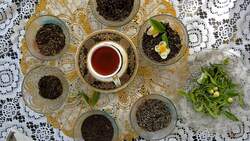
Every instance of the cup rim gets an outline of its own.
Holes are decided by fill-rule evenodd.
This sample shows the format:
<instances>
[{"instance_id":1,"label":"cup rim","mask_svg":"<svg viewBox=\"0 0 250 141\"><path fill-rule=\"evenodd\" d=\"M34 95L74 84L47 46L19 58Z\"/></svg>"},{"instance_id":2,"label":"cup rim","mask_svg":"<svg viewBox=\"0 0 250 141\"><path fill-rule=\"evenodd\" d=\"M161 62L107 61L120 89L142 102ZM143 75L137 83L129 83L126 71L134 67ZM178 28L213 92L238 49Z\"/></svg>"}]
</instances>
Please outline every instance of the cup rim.
<instances>
[{"instance_id":1,"label":"cup rim","mask_svg":"<svg viewBox=\"0 0 250 141\"><path fill-rule=\"evenodd\" d=\"M188 49L188 33L186 27L183 22L176 17L173 16L169 14L159 14L152 16L143 22L143 23L140 27L138 34L139 38L138 39L138 45L140 53L143 57L144 58L149 62L155 65L160 66L167 66L172 65L176 63L183 58L183 57L187 51ZM151 59L145 54L141 44L142 40L140 36L140 34L144 34L145 32L144 30L143 32L143 27L145 27L151 18L155 18L157 17L164 17L168 18L173 19L178 23L181 25L186 37L186 40L183 42L186 42L186 46L182 46L180 52L173 58L178 58L174 61L169 63L163 64L165 63L161 63Z\"/></svg>"},{"instance_id":2,"label":"cup rim","mask_svg":"<svg viewBox=\"0 0 250 141\"><path fill-rule=\"evenodd\" d=\"M77 73L81 80L83 82L89 86L91 88L96 91L104 93L113 93L121 90L127 87L134 79L137 73L139 65L139 62L138 53L134 44L130 38L125 35L125 34L115 30L109 29L104 29L100 30L93 32L90 34L85 38L77 49L77 51L75 57L75 65ZM81 74L79 64L79 57L81 49L87 40L98 34L104 33L108 33L106 32L110 33L114 33L120 35L130 43L131 47L132 47L135 54L136 62L136 63L133 75L130 78L126 83L119 87L114 89L107 90L101 89L94 87L91 85L86 81L85 80Z\"/></svg>"},{"instance_id":3,"label":"cup rim","mask_svg":"<svg viewBox=\"0 0 250 141\"><path fill-rule=\"evenodd\" d=\"M178 116L177 109L173 101L168 98L167 97L160 94L152 93L154 94L151 94L144 96L141 97L133 104L129 114L129 117L130 123L135 132L136 132L141 136L146 139L151 140L157 140L162 139L171 134L176 127L177 121ZM172 109L171 111L170 109L170 113L174 115L174 118L172 115L171 120L169 127L164 128L157 131L151 132L145 130L138 125L137 121L136 120L135 122L133 117L137 110L139 105L141 105L144 100L148 100L151 99L155 99L163 101L165 103L170 105ZM165 134L161 134L159 138L149 138L143 135L144 134L151 134L151 137L154 133L155 134L165 131L166 129L170 129L168 130L170 131ZM138 129L139 126L140 132ZM172 123L172 127L171 125Z\"/></svg>"},{"instance_id":4,"label":"cup rim","mask_svg":"<svg viewBox=\"0 0 250 141\"><path fill-rule=\"evenodd\" d=\"M49 114L53 113L57 111L61 108L63 107L64 103L65 103L67 98L68 98L68 94L67 93L64 99L64 101L58 109L54 111L49 112L47 111L45 112L34 109L32 106L30 106L24 97L24 85L27 78L27 76L29 76L34 70L45 67L49 68L53 68L57 70L58 72L62 73L64 78L66 79L64 80L68 80L65 78L65 73L60 69L59 68L45 65L39 65L29 70L24 77L21 85L21 91L23 95L22 94L22 98L26 106L29 107L29 108L37 113L42 114ZM68 81L64 82L66 83L67 87L69 87L69 85ZM56 99L48 99L46 100L50 100L52 101Z\"/></svg>"},{"instance_id":5,"label":"cup rim","mask_svg":"<svg viewBox=\"0 0 250 141\"><path fill-rule=\"evenodd\" d=\"M62 57L62 56L67 50L70 44L70 35L71 37L69 29L66 23L58 17L53 15L40 15L38 16L37 16L28 23L26 27L25 25L25 33L24 37L25 41L27 44L28 49L31 55L36 58L40 60L48 61L53 60L55 60L61 57ZM67 35L65 35L65 44L63 49L57 54L53 56L45 56L38 52L36 52L44 57L40 57L36 55L35 55L33 51L30 51L32 50L30 49L35 47L32 45L30 45L26 42L29 40L28 36L28 32L26 31L29 31L31 27L32 24L36 21L42 18L47 18L45 17L49 17L54 19L55 20L59 21L63 26L63 27L59 25L62 29Z\"/></svg>"},{"instance_id":6,"label":"cup rim","mask_svg":"<svg viewBox=\"0 0 250 141\"><path fill-rule=\"evenodd\" d=\"M118 139L119 135L119 129L117 124L114 118L106 112L105 111L97 110L92 110L81 114L77 119L75 123L73 131L74 139L76 141L78 140L75 139L77 127L78 125L82 126L82 124L86 118L87 118L93 115L101 115L106 117L111 123L114 130L112 141L116 141Z\"/></svg>"},{"instance_id":7,"label":"cup rim","mask_svg":"<svg viewBox=\"0 0 250 141\"><path fill-rule=\"evenodd\" d=\"M123 61L121 55L120 51L116 48L117 47L112 46L112 44L116 44L114 45L120 46L120 45L112 41L104 41L100 42L92 47L88 53L87 58L87 66L90 71L91 69L90 73L94 73L91 75L103 78L110 78L117 74L120 70L122 66ZM92 62L93 54L99 49L104 47L108 47L113 49L118 54L119 58L119 64L116 70L112 73L107 75L103 75L95 71L94 66L93 68ZM103 46L101 45L105 43L107 43L111 44L110 46ZM96 79L98 79L97 77Z\"/></svg>"},{"instance_id":8,"label":"cup rim","mask_svg":"<svg viewBox=\"0 0 250 141\"><path fill-rule=\"evenodd\" d=\"M127 24L135 17L138 12L140 8L140 4L141 4L140 0L134 0L134 5L132 10L129 16L124 19L125 20L119 21L111 21L107 20L100 15L97 11L94 5L96 0L89 0L88 6L89 5L90 5L92 13L97 20L98 21L102 24L109 27L116 27L123 26Z\"/></svg>"}]
</instances>

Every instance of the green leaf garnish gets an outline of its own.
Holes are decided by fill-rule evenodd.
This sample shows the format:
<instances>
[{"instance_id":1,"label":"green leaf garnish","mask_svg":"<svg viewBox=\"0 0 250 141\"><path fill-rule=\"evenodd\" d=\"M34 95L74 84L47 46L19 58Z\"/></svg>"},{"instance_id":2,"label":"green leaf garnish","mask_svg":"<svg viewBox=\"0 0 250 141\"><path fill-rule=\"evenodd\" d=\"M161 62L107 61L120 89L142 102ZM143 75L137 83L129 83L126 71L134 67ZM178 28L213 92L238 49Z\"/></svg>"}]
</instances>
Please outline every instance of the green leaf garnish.
<instances>
[{"instance_id":1,"label":"green leaf garnish","mask_svg":"<svg viewBox=\"0 0 250 141\"><path fill-rule=\"evenodd\" d=\"M239 119L232 113L228 111L224 111L223 113L227 118L232 120L235 121L239 121Z\"/></svg>"},{"instance_id":2,"label":"green leaf garnish","mask_svg":"<svg viewBox=\"0 0 250 141\"><path fill-rule=\"evenodd\" d=\"M86 94L82 91L78 93L79 95L83 97L86 102L89 103L89 99L90 99L87 94Z\"/></svg>"},{"instance_id":3,"label":"green leaf garnish","mask_svg":"<svg viewBox=\"0 0 250 141\"><path fill-rule=\"evenodd\" d=\"M78 92L78 96L79 94L82 98L83 96L83 98L88 105L92 107L93 107L97 104L100 97L100 93L95 91L95 93L94 91L91 98L85 93L81 91L82 92Z\"/></svg>"},{"instance_id":4,"label":"green leaf garnish","mask_svg":"<svg viewBox=\"0 0 250 141\"><path fill-rule=\"evenodd\" d=\"M165 31L166 29L164 25L160 22L151 18L149 21L151 26L160 33L166 32Z\"/></svg>"},{"instance_id":5,"label":"green leaf garnish","mask_svg":"<svg viewBox=\"0 0 250 141\"><path fill-rule=\"evenodd\" d=\"M91 102L92 106L95 106L97 103L100 97L100 93L98 92L94 92L92 96L92 104Z\"/></svg>"},{"instance_id":6,"label":"green leaf garnish","mask_svg":"<svg viewBox=\"0 0 250 141\"><path fill-rule=\"evenodd\" d=\"M227 59L224 59L223 63L224 65L228 65L230 62L229 58L225 58Z\"/></svg>"},{"instance_id":7,"label":"green leaf garnish","mask_svg":"<svg viewBox=\"0 0 250 141\"><path fill-rule=\"evenodd\" d=\"M168 38L165 32L163 35L162 33L161 39L166 42L167 46L168 44Z\"/></svg>"}]
</instances>

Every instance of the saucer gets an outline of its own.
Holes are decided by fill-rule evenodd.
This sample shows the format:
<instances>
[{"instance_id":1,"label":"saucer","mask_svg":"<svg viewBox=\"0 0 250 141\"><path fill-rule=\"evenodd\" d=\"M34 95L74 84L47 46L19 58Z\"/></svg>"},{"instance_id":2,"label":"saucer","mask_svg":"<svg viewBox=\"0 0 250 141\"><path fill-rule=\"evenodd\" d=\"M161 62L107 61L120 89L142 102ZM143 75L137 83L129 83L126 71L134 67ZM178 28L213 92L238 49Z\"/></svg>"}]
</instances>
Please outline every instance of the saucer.
<instances>
[{"instance_id":1,"label":"saucer","mask_svg":"<svg viewBox=\"0 0 250 141\"><path fill-rule=\"evenodd\" d=\"M111 30L106 30L108 29L104 30L97 31L91 34L86 38L78 49L76 57L76 68L79 76L82 81L87 84L92 88L97 91L105 93L109 93L116 92L120 90L125 88L134 78L137 72L139 63L137 50L136 50L135 46L131 40L125 35L124 34L117 31ZM91 74L87 68L87 55L91 48L95 45L104 41L112 41L117 43L120 44L127 53L128 57L128 65L124 74L119 77L121 82L121 86L117 87L115 85L113 82L104 82L97 79Z\"/></svg>"}]
</instances>

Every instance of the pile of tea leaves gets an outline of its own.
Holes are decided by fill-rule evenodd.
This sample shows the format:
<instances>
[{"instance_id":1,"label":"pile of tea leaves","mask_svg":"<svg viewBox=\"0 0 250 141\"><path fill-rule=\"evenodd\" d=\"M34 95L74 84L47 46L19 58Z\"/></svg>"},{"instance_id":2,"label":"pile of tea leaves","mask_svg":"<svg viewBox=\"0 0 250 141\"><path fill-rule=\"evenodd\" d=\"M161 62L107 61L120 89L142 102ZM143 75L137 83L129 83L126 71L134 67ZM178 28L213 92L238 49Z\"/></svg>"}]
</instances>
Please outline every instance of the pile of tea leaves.
<instances>
[{"instance_id":1,"label":"pile of tea leaves","mask_svg":"<svg viewBox=\"0 0 250 141\"><path fill-rule=\"evenodd\" d=\"M134 4L134 0L96 0L97 6L97 10L101 16L103 16L106 20L115 21L121 21L128 17L132 11Z\"/></svg>"},{"instance_id":2,"label":"pile of tea leaves","mask_svg":"<svg viewBox=\"0 0 250 141\"><path fill-rule=\"evenodd\" d=\"M168 127L171 121L171 115L170 110L167 106L166 103L160 100L156 99L149 99L142 103L138 108L136 112L136 116L137 122L139 126L147 131L152 132L160 130L164 128Z\"/></svg>"},{"instance_id":3,"label":"pile of tea leaves","mask_svg":"<svg viewBox=\"0 0 250 141\"><path fill-rule=\"evenodd\" d=\"M54 56L58 54L62 51L65 46L65 40L66 38L61 27L55 24L45 24L39 29L36 35L36 40L37 46L41 54L45 56Z\"/></svg>"}]
</instances>

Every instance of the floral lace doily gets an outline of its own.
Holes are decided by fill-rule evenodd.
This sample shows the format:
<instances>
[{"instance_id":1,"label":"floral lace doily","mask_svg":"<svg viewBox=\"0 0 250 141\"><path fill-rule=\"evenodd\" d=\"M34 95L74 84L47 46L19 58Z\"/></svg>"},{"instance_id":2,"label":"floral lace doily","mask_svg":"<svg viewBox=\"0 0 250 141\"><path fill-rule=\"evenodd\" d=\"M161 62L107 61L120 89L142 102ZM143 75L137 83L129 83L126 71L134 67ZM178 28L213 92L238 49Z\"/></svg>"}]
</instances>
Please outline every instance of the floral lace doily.
<instances>
[{"instance_id":1,"label":"floral lace doily","mask_svg":"<svg viewBox=\"0 0 250 141\"><path fill-rule=\"evenodd\" d=\"M77 75L75 68L75 54L77 49L86 36L94 31L106 28L106 27L100 24L93 16L86 0L78 0L74 1L68 0L60 0L56 1L52 0L42 0L36 9L36 13L31 17L26 26L36 17L40 15L54 15L66 22L70 30L71 38L71 44L68 50L60 59L53 61L45 61L43 62L31 56L28 50L25 40L23 40L21 49L22 53L21 66L21 70L24 75L32 68L42 64L59 67L65 74L70 84L70 96L62 109L51 115L46 115L48 121L53 127L61 129L68 136L72 137L74 124L79 115L89 110L89 106L83 101L73 94L81 90L87 93L91 93L92 90L85 84L81 82ZM176 90L184 85L188 73L187 60L188 52L177 64L166 67L160 67L149 64L140 56L139 70L134 80L127 88L114 94L103 94L100 99L96 107L98 109L103 110L111 114L115 119L120 129L120 140L131 140L138 137L130 127L129 118L129 112L132 105L139 97L152 93L152 92L162 94L170 98L177 103L179 99L179 97ZM150 16L162 13L166 13L176 15L175 10L170 2L166 0L141 0L141 7L137 15L131 22L126 25L115 29L124 33L131 38L136 45L136 38L140 25Z\"/></svg>"}]
</instances>

